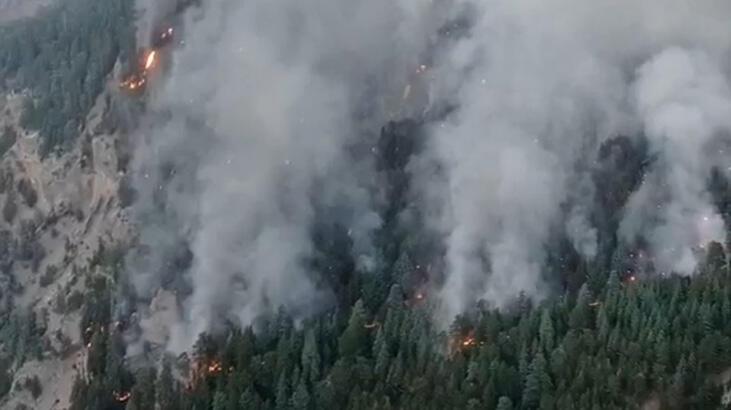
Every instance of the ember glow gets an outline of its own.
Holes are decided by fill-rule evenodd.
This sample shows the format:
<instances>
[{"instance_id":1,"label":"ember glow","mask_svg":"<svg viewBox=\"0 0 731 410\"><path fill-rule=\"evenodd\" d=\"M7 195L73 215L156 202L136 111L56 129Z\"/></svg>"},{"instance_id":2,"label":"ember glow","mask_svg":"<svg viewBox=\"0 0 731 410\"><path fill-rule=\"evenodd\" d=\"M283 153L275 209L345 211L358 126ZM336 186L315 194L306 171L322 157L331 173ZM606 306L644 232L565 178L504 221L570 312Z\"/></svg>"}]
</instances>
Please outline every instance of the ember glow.
<instances>
[{"instance_id":1,"label":"ember glow","mask_svg":"<svg viewBox=\"0 0 731 410\"><path fill-rule=\"evenodd\" d=\"M120 88L128 90L133 92L143 89L147 81L145 77L139 76L134 74L124 79L120 84Z\"/></svg>"},{"instance_id":2,"label":"ember glow","mask_svg":"<svg viewBox=\"0 0 731 410\"><path fill-rule=\"evenodd\" d=\"M116 401L120 403L125 403L130 399L131 395L131 393L127 391L128 392L124 392L120 393L116 391L113 394Z\"/></svg>"}]
</instances>

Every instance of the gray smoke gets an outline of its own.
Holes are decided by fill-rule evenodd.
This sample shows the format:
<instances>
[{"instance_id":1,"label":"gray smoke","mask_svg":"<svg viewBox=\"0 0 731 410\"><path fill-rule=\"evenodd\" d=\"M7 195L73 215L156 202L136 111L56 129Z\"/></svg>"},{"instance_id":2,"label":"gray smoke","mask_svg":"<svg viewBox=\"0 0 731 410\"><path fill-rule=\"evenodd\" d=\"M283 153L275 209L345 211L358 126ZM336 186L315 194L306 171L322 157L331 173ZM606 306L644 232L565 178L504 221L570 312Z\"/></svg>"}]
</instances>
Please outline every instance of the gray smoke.
<instances>
[{"instance_id":1,"label":"gray smoke","mask_svg":"<svg viewBox=\"0 0 731 410\"><path fill-rule=\"evenodd\" d=\"M136 10L139 17L136 23L137 29L137 44L143 47L147 47L155 30L160 29L157 25L162 23L164 19L172 16L181 0L136 0Z\"/></svg>"},{"instance_id":2,"label":"gray smoke","mask_svg":"<svg viewBox=\"0 0 731 410\"><path fill-rule=\"evenodd\" d=\"M705 188L714 162L710 148L714 139L731 131L731 89L719 63L706 52L672 48L662 52L640 67L634 91L637 110L644 122L644 129L653 149L660 155L661 166L655 169L632 199L620 232L630 239L641 234L647 235L656 258L656 266L662 272L692 274L698 262L695 253L711 240L725 242L725 228L722 218L712 204L710 195Z\"/></svg>"},{"instance_id":3,"label":"gray smoke","mask_svg":"<svg viewBox=\"0 0 731 410\"><path fill-rule=\"evenodd\" d=\"M441 198L436 228L444 233L447 249L446 283L443 290L443 317L448 320L480 298L500 307L520 292L540 299L547 291L542 277L545 248L550 240L549 231L562 221L578 251L588 257L595 253L595 233L580 206L565 219L560 206L574 196L575 181L583 181L588 167L575 167L587 158L596 158L597 145L607 137L648 134L657 150L669 155L664 167L655 171L671 182L662 212L639 200L645 208L641 219L659 217L663 222L649 230L633 222L631 209L624 224L649 238L656 250L666 247L667 237L672 237L672 246L685 247L706 239L718 239L722 226L703 192L707 166L693 167L704 143L726 124L719 123L726 106L725 93L731 28L726 22L731 13L731 3L720 0L687 1L681 0L616 1L542 0L497 1L485 2L463 1L472 7L474 20L470 35L462 39L436 64L438 97L452 100L459 108L447 121L432 128L431 156L446 166L447 189L435 193L430 178L421 178L420 188L426 198ZM683 58L661 57L676 47L683 47L693 63L683 62ZM708 217L702 235L692 229L700 218ZM658 93L663 86L687 88L683 91ZM665 138L678 140L676 149L661 141ZM690 189L678 186L684 174ZM677 70L692 70L679 79ZM673 268L685 271L678 263L668 262ZM674 102L684 105L683 110L672 107ZM667 111L681 118L666 118Z\"/></svg>"},{"instance_id":4,"label":"gray smoke","mask_svg":"<svg viewBox=\"0 0 731 410\"><path fill-rule=\"evenodd\" d=\"M191 293L183 303L184 321L175 328L170 348L178 351L189 347L198 335L228 318L246 326L258 316L284 306L299 316L328 303L327 290L316 287L306 265L313 252L310 234L317 206L347 210L340 219L349 227L357 258L368 260L369 232L380 224L369 203L370 159L350 156L347 147L375 138L388 113L383 96L401 93L428 42L428 32L434 30L432 7L419 1L371 1L228 0L203 3L203 10L193 10L186 22L185 45L174 52L172 69L163 85L150 100L148 125L142 126L135 180L141 198L136 206L141 226L140 242L154 249L131 264L131 279L139 295L149 297L156 287L167 285L165 262L181 240L190 244L192 263L186 277L169 279L189 285Z\"/></svg>"},{"instance_id":5,"label":"gray smoke","mask_svg":"<svg viewBox=\"0 0 731 410\"><path fill-rule=\"evenodd\" d=\"M309 233L319 208L346 210L332 214L349 227L360 260L371 261L369 235L379 222L372 209L374 172L369 159L353 155L353 146L374 146L378 128L390 117L421 114L427 98L432 107L453 106L457 108L445 121L432 125L426 151L409 165L430 230L442 234L447 252L442 317L447 320L482 299L500 307L521 292L537 298L547 295L543 274L546 249L557 229L565 232L581 255L590 260L597 254L597 232L589 221L594 187L589 176L599 143L616 135L645 135L659 160L627 208L620 235L629 242L641 236L649 241L663 270L690 273L698 262L692 248L723 236L722 224L703 187L711 166L729 159L715 152L711 163L702 160L716 139L728 132L728 88L731 3L726 0L594 0L518 0L425 2L420 0L224 0L206 2L186 20L185 45L174 53L173 69L150 101L151 116L142 127L135 184L141 194L137 209L143 229L139 240L153 249L131 268L131 280L142 297L173 280L191 288L172 349L186 349L198 335L228 317L244 325L282 305L303 315L327 303L327 291L315 285L305 262L314 250ZM447 40L434 36L445 21L464 14L470 23L466 36ZM166 265L181 243L190 243L191 265L184 278ZM667 249L683 250L677 254L662 254Z\"/></svg>"}]
</instances>

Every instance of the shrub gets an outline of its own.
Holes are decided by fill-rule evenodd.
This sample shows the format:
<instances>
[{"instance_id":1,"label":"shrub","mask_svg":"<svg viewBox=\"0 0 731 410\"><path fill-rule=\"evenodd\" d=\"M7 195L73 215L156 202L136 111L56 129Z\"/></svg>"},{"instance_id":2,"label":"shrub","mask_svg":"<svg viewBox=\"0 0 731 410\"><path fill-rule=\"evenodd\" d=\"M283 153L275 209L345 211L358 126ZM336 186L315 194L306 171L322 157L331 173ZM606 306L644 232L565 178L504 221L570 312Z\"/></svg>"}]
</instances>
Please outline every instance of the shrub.
<instances>
[{"instance_id":1,"label":"shrub","mask_svg":"<svg viewBox=\"0 0 731 410\"><path fill-rule=\"evenodd\" d=\"M6 198L6 200L2 211L4 220L8 223L12 223L17 213L17 205L13 194L9 193Z\"/></svg>"},{"instance_id":2,"label":"shrub","mask_svg":"<svg viewBox=\"0 0 731 410\"><path fill-rule=\"evenodd\" d=\"M29 377L25 379L24 384L25 389L29 390L34 399L38 399L42 393L42 386L38 377L38 376L34 375L33 377Z\"/></svg>"},{"instance_id":3,"label":"shrub","mask_svg":"<svg viewBox=\"0 0 731 410\"><path fill-rule=\"evenodd\" d=\"M18 182L17 187L18 191L21 195L23 197L24 201L28 207L34 207L37 202L38 198L38 194L33 185L29 180L24 178Z\"/></svg>"},{"instance_id":4,"label":"shrub","mask_svg":"<svg viewBox=\"0 0 731 410\"><path fill-rule=\"evenodd\" d=\"M67 312L73 312L77 310L82 306L83 302L83 297L82 293L78 290L74 290L71 295L67 298L66 303Z\"/></svg>"},{"instance_id":5,"label":"shrub","mask_svg":"<svg viewBox=\"0 0 731 410\"><path fill-rule=\"evenodd\" d=\"M58 268L54 265L48 265L46 268L45 273L40 277L39 281L39 285L44 288L53 283L56 278L58 272Z\"/></svg>"}]
</instances>

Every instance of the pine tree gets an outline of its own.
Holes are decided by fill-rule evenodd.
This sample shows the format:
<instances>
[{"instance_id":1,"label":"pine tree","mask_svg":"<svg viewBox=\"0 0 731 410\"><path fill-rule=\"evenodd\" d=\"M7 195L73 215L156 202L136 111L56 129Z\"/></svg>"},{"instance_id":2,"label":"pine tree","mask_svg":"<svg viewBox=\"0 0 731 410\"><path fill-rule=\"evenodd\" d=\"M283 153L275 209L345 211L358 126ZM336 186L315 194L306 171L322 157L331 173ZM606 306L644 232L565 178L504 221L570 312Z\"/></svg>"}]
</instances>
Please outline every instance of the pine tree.
<instances>
[{"instance_id":1,"label":"pine tree","mask_svg":"<svg viewBox=\"0 0 731 410\"><path fill-rule=\"evenodd\" d=\"M212 409L213 410L227 410L227 398L225 393L223 390L219 390L215 392L213 400Z\"/></svg>"},{"instance_id":2,"label":"pine tree","mask_svg":"<svg viewBox=\"0 0 731 410\"><path fill-rule=\"evenodd\" d=\"M340 337L338 344L340 355L344 357L354 356L360 353L365 346L367 334L365 329L366 321L366 313L364 309L362 300L358 300L352 310L348 325L343 333Z\"/></svg>"},{"instance_id":3,"label":"pine tree","mask_svg":"<svg viewBox=\"0 0 731 410\"><path fill-rule=\"evenodd\" d=\"M310 396L307 387L303 381L300 381L293 394L291 400L291 407L295 410L306 410L310 408Z\"/></svg>"},{"instance_id":4,"label":"pine tree","mask_svg":"<svg viewBox=\"0 0 731 410\"><path fill-rule=\"evenodd\" d=\"M289 394L288 382L284 373L282 373L279 378L276 389L276 393L275 402L276 410L288 410Z\"/></svg>"},{"instance_id":5,"label":"pine tree","mask_svg":"<svg viewBox=\"0 0 731 410\"><path fill-rule=\"evenodd\" d=\"M541 344L545 352L550 352L553 350L554 340L554 331L553 322L550 313L548 309L544 309L541 317L541 321L539 331L539 336Z\"/></svg>"},{"instance_id":6,"label":"pine tree","mask_svg":"<svg viewBox=\"0 0 731 410\"><path fill-rule=\"evenodd\" d=\"M576 304L570 314L569 321L571 328L578 329L589 327L591 324L591 313L589 304L591 303L591 294L586 284L581 287L577 296Z\"/></svg>"},{"instance_id":7,"label":"pine tree","mask_svg":"<svg viewBox=\"0 0 731 410\"><path fill-rule=\"evenodd\" d=\"M304 343L301 355L301 365L304 379L309 383L319 380L320 376L321 359L318 350L317 340L313 329L306 330Z\"/></svg>"},{"instance_id":8,"label":"pine tree","mask_svg":"<svg viewBox=\"0 0 731 410\"><path fill-rule=\"evenodd\" d=\"M165 358L162 364L162 368L157 382L158 402L159 410L175 410L179 408L178 399L177 401L178 394L174 386L175 382L173 378L169 360Z\"/></svg>"},{"instance_id":9,"label":"pine tree","mask_svg":"<svg viewBox=\"0 0 731 410\"><path fill-rule=\"evenodd\" d=\"M385 333L380 329L379 329L376 336L376 340L374 343L374 349L376 350L375 357L376 357L375 362L374 372L377 377L383 379L387 374L389 368L390 356L389 349L388 345L385 340Z\"/></svg>"},{"instance_id":10,"label":"pine tree","mask_svg":"<svg viewBox=\"0 0 731 410\"><path fill-rule=\"evenodd\" d=\"M261 402L257 394L250 385L242 394L239 400L239 410L256 410L260 409Z\"/></svg>"},{"instance_id":11,"label":"pine tree","mask_svg":"<svg viewBox=\"0 0 731 410\"><path fill-rule=\"evenodd\" d=\"M496 410L513 410L513 404L509 397L505 396L501 396L498 401L497 405Z\"/></svg>"}]
</instances>

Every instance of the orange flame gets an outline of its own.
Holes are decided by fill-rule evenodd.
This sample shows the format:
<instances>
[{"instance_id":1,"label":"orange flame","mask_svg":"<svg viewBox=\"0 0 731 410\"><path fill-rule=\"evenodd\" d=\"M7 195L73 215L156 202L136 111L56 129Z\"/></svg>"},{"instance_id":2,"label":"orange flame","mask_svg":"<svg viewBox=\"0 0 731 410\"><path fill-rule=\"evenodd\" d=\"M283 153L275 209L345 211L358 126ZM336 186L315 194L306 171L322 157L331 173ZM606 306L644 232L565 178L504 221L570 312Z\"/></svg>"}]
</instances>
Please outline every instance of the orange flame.
<instances>
[{"instance_id":1,"label":"orange flame","mask_svg":"<svg viewBox=\"0 0 731 410\"><path fill-rule=\"evenodd\" d=\"M212 361L212 362L208 364L207 369L208 373L211 374L216 374L220 373L223 369L221 363L218 361Z\"/></svg>"},{"instance_id":2,"label":"orange flame","mask_svg":"<svg viewBox=\"0 0 731 410\"><path fill-rule=\"evenodd\" d=\"M476 345L476 339L472 336L468 336L464 338L461 343L463 347L470 347Z\"/></svg>"},{"instance_id":3,"label":"orange flame","mask_svg":"<svg viewBox=\"0 0 731 410\"><path fill-rule=\"evenodd\" d=\"M475 336L474 330L470 330L467 334L455 334L450 344L450 350L452 355L458 352L464 352L478 345L478 342ZM479 343L481 345L485 343Z\"/></svg>"},{"instance_id":4,"label":"orange flame","mask_svg":"<svg viewBox=\"0 0 731 410\"><path fill-rule=\"evenodd\" d=\"M156 60L156 57L157 53L155 50L151 50L146 59L146 61L144 67L145 70L149 70L154 64Z\"/></svg>"}]
</instances>

